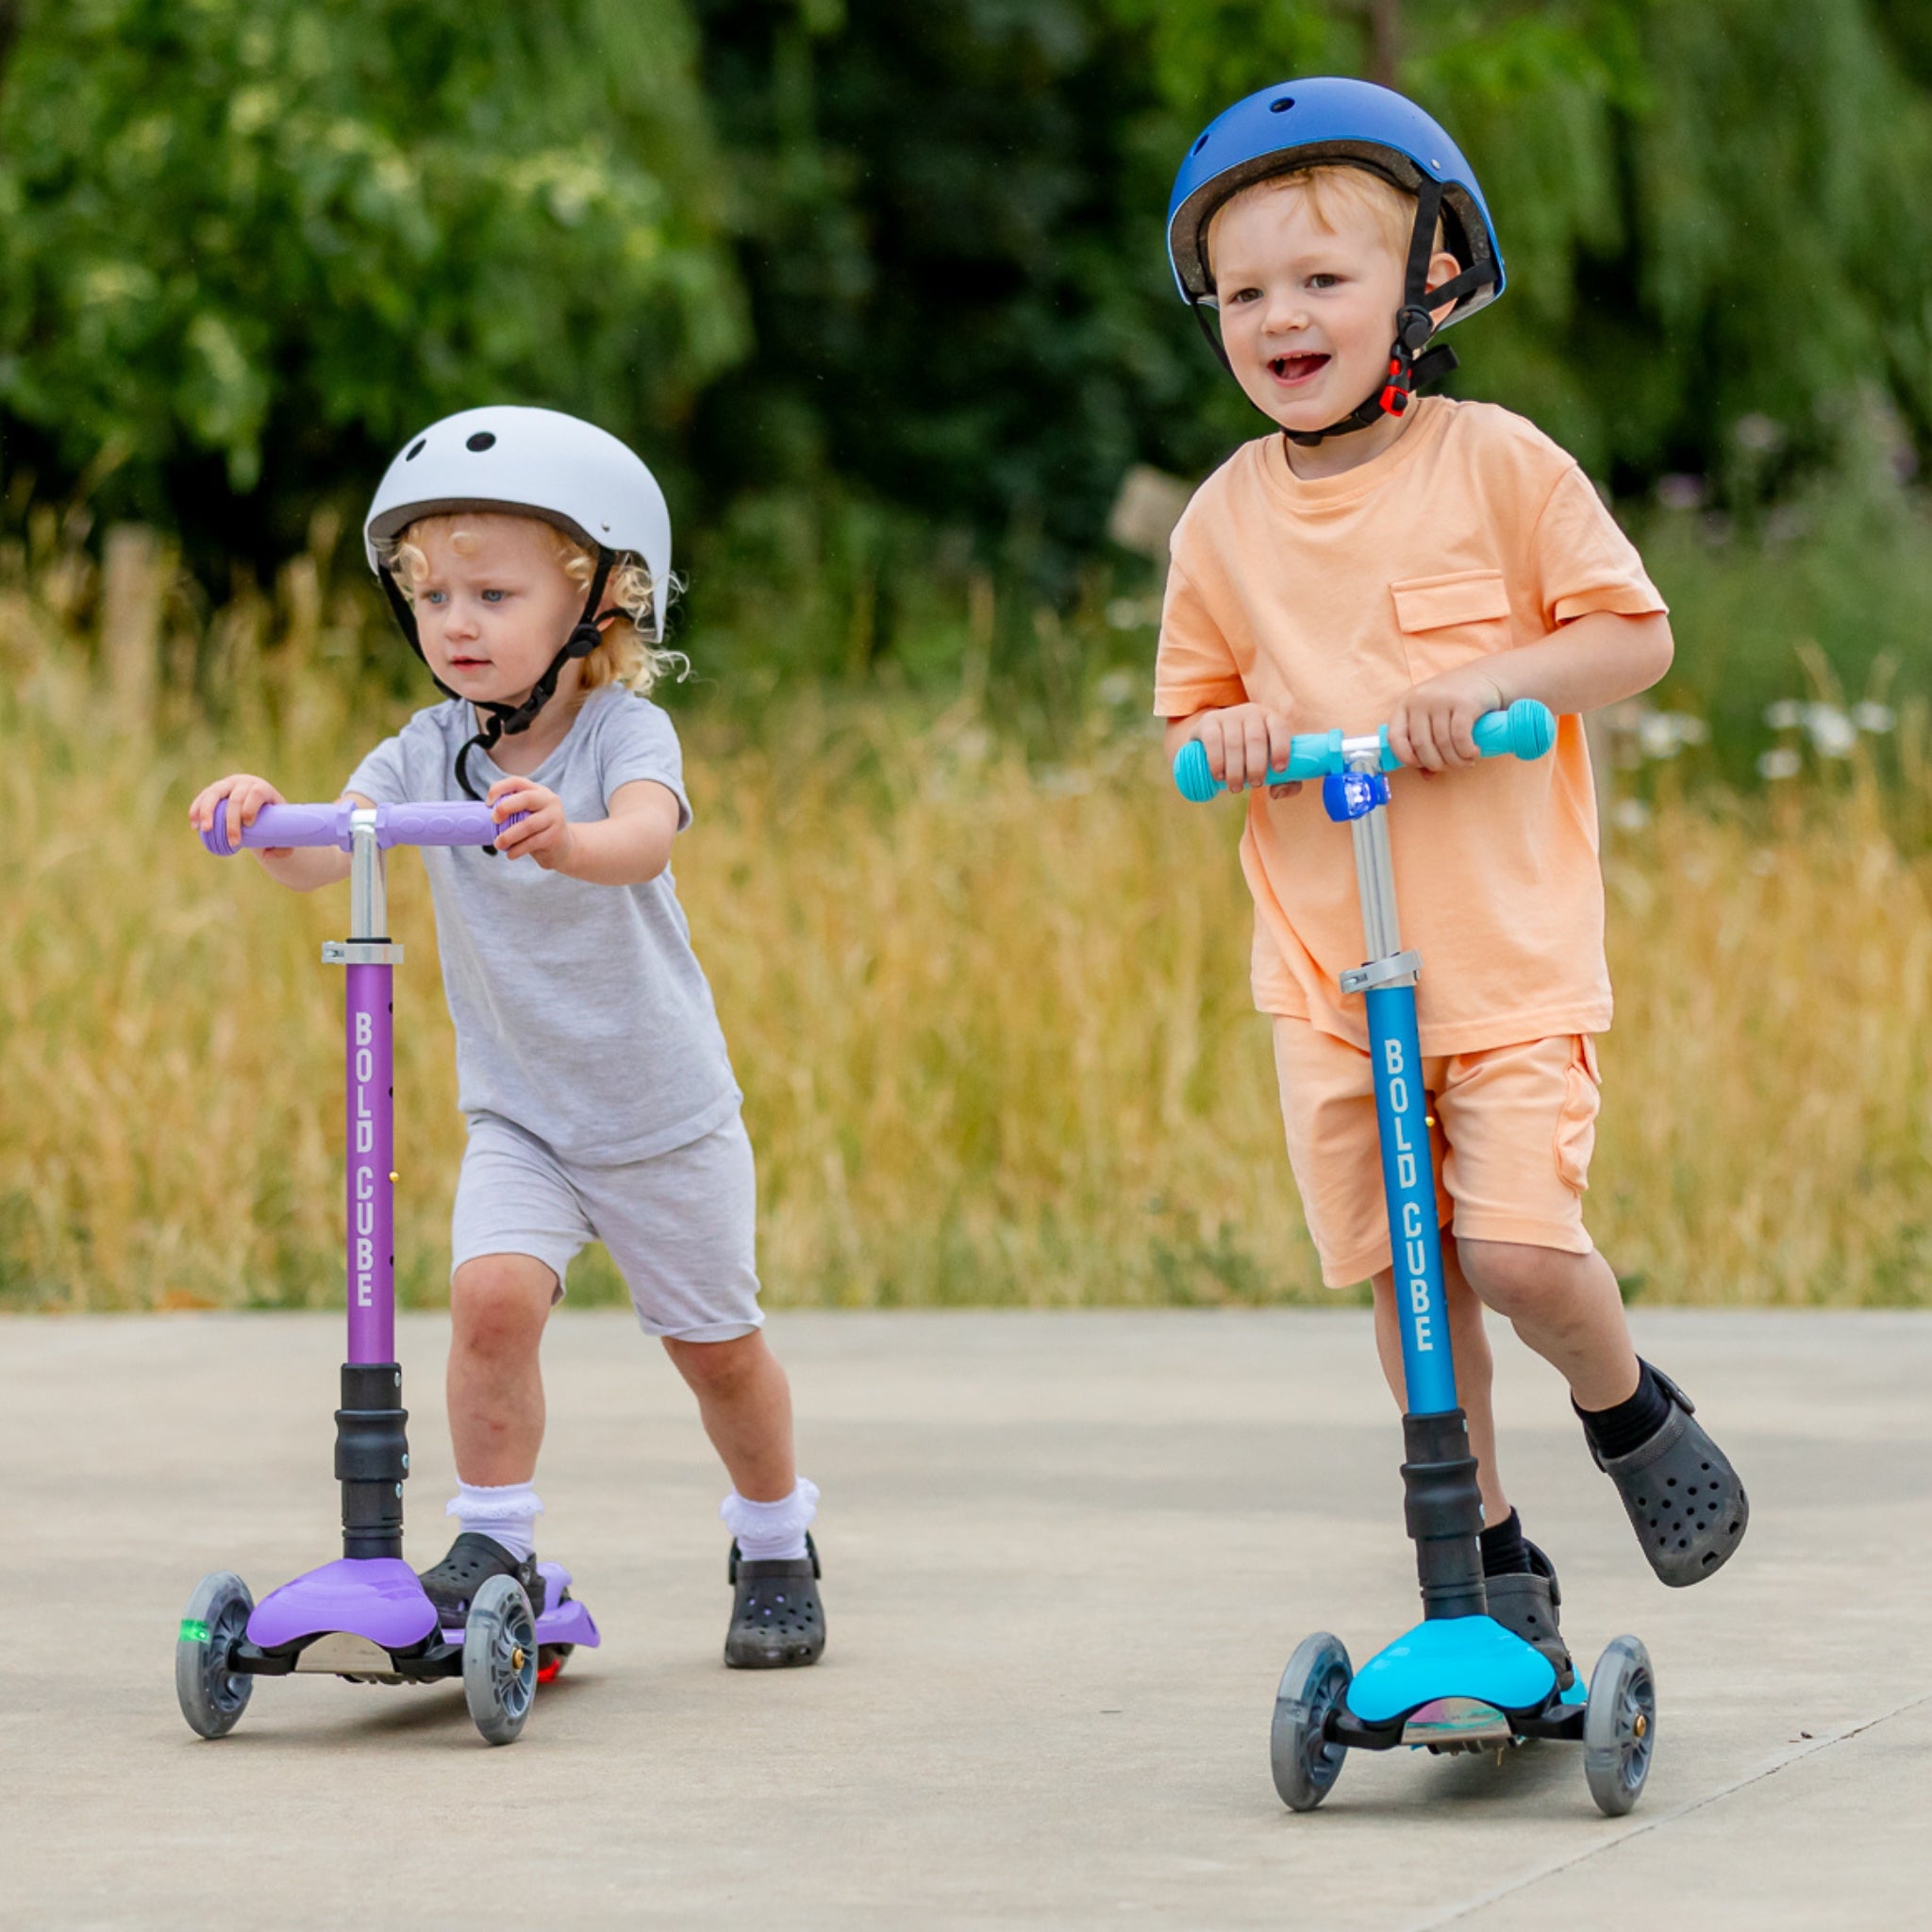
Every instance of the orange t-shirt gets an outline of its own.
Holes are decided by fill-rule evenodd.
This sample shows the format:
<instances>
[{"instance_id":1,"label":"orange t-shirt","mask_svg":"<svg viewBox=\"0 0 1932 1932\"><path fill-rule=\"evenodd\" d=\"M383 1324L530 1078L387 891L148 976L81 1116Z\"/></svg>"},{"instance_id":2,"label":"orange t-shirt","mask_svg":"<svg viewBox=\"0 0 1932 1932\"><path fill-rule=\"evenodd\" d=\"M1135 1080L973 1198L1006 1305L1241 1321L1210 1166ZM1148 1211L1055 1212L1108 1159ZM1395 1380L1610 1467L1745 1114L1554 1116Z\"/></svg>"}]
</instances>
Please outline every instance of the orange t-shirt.
<instances>
[{"instance_id":1,"label":"orange t-shirt","mask_svg":"<svg viewBox=\"0 0 1932 1932\"><path fill-rule=\"evenodd\" d=\"M1285 712L1296 731L1373 731L1409 686L1474 658L1542 641L1567 622L1598 610L1640 616L1666 609L1637 554L1574 460L1527 421L1491 404L1425 398L1391 448L1347 474L1309 481L1292 475L1278 433L1244 445L1199 489L1175 529L1157 665L1155 710L1168 719L1252 700ZM1580 719L1562 717L1554 752L1533 764L1502 757L1426 784L1411 771L1391 774L1391 837L1403 941L1424 958L1418 998L1422 1052L1439 1057L1607 1026L1611 1017L1593 787ZM1364 1005L1339 992L1339 973L1362 962L1365 942L1349 831L1328 821L1314 787L1291 800L1249 792L1241 859L1257 906L1252 980L1257 1006L1366 1046Z\"/></svg>"}]
</instances>

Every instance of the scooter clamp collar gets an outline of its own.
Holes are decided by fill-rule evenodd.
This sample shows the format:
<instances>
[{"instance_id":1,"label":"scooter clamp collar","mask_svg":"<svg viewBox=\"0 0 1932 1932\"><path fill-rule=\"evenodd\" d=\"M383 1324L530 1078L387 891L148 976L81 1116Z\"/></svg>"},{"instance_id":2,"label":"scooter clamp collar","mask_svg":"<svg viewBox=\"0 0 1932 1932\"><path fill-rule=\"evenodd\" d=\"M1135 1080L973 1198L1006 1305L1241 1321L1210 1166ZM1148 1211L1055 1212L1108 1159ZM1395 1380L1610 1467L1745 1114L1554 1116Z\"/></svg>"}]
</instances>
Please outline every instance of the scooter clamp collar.
<instances>
[{"instance_id":1,"label":"scooter clamp collar","mask_svg":"<svg viewBox=\"0 0 1932 1932\"><path fill-rule=\"evenodd\" d=\"M1415 985L1420 974L1421 957L1417 950L1408 949L1357 968L1343 970L1339 976L1341 989L1345 995L1365 992L1374 988L1397 984Z\"/></svg>"},{"instance_id":2,"label":"scooter clamp collar","mask_svg":"<svg viewBox=\"0 0 1932 1932\"><path fill-rule=\"evenodd\" d=\"M405 949L401 943L386 941L325 941L322 947L322 961L325 964L358 965L393 965L402 963Z\"/></svg>"}]
</instances>

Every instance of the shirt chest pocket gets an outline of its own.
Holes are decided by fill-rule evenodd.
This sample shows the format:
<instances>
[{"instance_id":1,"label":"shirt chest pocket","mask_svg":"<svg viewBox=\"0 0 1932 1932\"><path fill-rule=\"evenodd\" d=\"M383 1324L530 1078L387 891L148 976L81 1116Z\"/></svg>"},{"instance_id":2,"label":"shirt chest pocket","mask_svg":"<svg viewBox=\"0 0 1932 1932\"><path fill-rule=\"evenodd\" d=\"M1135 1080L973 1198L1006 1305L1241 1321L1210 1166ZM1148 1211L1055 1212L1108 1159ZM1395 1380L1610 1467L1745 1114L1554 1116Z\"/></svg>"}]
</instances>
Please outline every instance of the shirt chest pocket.
<instances>
[{"instance_id":1,"label":"shirt chest pocket","mask_svg":"<svg viewBox=\"0 0 1932 1932\"><path fill-rule=\"evenodd\" d=\"M1412 681L1418 682L1486 656L1510 648L1509 602L1502 571L1484 568L1403 581L1391 585L1396 620Z\"/></svg>"}]
</instances>

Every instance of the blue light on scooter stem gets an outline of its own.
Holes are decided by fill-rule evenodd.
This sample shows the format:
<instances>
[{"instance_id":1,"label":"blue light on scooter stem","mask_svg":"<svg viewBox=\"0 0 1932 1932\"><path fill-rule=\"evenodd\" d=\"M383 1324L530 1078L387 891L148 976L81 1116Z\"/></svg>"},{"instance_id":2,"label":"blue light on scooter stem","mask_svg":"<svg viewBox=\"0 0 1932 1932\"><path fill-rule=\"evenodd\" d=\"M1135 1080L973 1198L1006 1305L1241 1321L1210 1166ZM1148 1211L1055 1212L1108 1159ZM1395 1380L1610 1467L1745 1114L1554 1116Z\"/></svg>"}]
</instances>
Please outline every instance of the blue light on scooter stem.
<instances>
[{"instance_id":1,"label":"blue light on scooter stem","mask_svg":"<svg viewBox=\"0 0 1932 1932\"><path fill-rule=\"evenodd\" d=\"M1370 812L1390 803L1391 796L1388 780L1381 773L1345 772L1329 774L1323 781L1323 807L1331 822L1345 823L1364 817Z\"/></svg>"},{"instance_id":2,"label":"blue light on scooter stem","mask_svg":"<svg viewBox=\"0 0 1932 1932\"><path fill-rule=\"evenodd\" d=\"M1444 1306L1440 1233L1413 985L1370 988L1365 995L1407 1394L1407 1412L1415 1415L1446 1413L1458 1407L1451 1341Z\"/></svg>"}]
</instances>

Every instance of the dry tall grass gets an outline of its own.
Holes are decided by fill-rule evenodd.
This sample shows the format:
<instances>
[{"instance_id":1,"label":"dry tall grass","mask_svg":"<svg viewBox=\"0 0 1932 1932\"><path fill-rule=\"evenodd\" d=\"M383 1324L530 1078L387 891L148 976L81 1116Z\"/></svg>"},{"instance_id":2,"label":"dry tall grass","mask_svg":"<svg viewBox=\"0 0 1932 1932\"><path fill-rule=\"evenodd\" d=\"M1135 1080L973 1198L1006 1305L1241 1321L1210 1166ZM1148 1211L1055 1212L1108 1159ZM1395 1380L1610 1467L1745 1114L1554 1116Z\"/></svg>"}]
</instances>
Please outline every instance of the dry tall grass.
<instances>
[{"instance_id":1,"label":"dry tall grass","mask_svg":"<svg viewBox=\"0 0 1932 1932\"><path fill-rule=\"evenodd\" d=\"M762 1262L772 1301L845 1304L1203 1302L1321 1296L1283 1156L1266 1025L1246 1005L1247 907L1234 855L1236 811L1185 809L1163 785L1151 741L1100 730L1067 768L1033 773L963 716L917 720L882 706L793 715L754 736L699 719L686 745L700 824L678 851L678 877L744 1087L762 1182ZM370 706L240 618L219 641L235 713L220 734L108 659L95 667L44 588L0 592L0 739L10 791L10 874L0 898L0 1306L61 1308L329 1302L339 1296L340 983L317 956L344 915L339 894L288 895L245 861L208 858L184 824L193 787L226 767L267 769L289 795L332 796L357 752L408 710ZM1646 1300L1845 1304L1930 1300L1927 867L1903 854L1897 814L1924 815L1932 788L1913 770L1899 791L1863 781L1790 795L1778 812L1679 799L1618 845L1608 873L1620 1023L1604 1048L1608 1089L1590 1216L1600 1244ZM410 1300L441 1296L448 1200L461 1137L426 894L415 858L391 861L392 924L409 951L398 979L398 1278ZM594 1257L575 1285L589 1295L616 1291Z\"/></svg>"}]
</instances>

